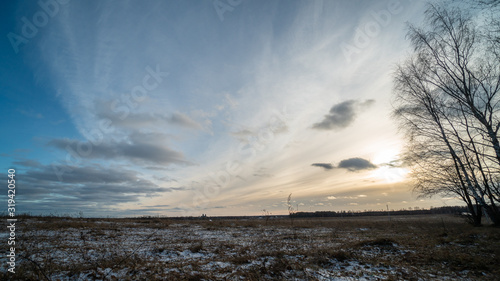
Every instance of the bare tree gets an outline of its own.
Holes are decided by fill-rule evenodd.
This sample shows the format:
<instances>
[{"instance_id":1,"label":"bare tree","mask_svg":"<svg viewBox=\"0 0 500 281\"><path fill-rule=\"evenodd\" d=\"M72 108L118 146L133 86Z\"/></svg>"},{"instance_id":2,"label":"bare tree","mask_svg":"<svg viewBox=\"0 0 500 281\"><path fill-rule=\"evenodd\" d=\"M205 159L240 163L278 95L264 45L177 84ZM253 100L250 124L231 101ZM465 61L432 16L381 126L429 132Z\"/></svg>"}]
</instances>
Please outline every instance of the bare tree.
<instances>
[{"instance_id":1,"label":"bare tree","mask_svg":"<svg viewBox=\"0 0 500 281\"><path fill-rule=\"evenodd\" d=\"M500 77L500 64L496 43L489 28L487 32L480 28L467 12L451 6L437 6L429 3L426 12L427 28L420 28L410 25L408 35L414 48L414 54L403 63L397 66L394 78L395 90L395 104L394 115L399 121L408 141L405 151L405 161L413 167L412 175L415 181L415 189L423 195L450 193L455 194L462 198L469 208L475 225L481 225L482 209L495 224L500 224L500 213L497 206L499 202L500 162L500 145L498 137L498 131L500 127L499 109Z\"/></svg>"}]
</instances>

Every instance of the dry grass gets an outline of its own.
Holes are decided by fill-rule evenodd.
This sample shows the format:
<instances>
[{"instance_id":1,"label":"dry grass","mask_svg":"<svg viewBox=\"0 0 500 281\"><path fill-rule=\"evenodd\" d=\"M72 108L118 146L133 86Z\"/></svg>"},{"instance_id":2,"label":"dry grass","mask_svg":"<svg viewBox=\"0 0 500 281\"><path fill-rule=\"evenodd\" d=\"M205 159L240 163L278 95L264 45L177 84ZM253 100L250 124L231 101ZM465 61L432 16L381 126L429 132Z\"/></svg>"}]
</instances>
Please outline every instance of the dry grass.
<instances>
[{"instance_id":1,"label":"dry grass","mask_svg":"<svg viewBox=\"0 0 500 281\"><path fill-rule=\"evenodd\" d=\"M120 219L48 218L24 218L19 221L16 274L6 273L6 264L3 259L0 280L353 280L361 278L373 280L498 280L500 275L498 263L500 255L500 229L491 227L472 227L459 218L450 216L428 216L393 217L390 222L387 217L375 217L294 219L293 228L289 219L271 219L266 223L265 219L214 220L178 220L158 218Z\"/></svg>"}]
</instances>

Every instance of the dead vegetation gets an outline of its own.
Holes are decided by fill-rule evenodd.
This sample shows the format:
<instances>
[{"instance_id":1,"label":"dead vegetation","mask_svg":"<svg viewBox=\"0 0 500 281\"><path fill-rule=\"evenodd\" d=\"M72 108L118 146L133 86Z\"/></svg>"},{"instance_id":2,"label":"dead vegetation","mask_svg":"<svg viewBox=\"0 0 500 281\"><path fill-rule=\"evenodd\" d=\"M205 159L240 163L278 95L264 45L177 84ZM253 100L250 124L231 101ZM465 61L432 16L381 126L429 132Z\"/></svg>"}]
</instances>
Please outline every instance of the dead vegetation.
<instances>
[{"instance_id":1,"label":"dead vegetation","mask_svg":"<svg viewBox=\"0 0 500 281\"><path fill-rule=\"evenodd\" d=\"M295 219L291 227L289 219L258 219L222 220L214 218L210 220L177 220L165 218L105 219L26 217L19 221L16 274L7 273L6 261L2 261L0 280L350 280L362 278L374 280L496 280L500 275L500 269L497 263L500 255L500 229L492 227L472 227L459 218L450 216L432 216L428 215L391 218L379 217Z\"/></svg>"}]
</instances>

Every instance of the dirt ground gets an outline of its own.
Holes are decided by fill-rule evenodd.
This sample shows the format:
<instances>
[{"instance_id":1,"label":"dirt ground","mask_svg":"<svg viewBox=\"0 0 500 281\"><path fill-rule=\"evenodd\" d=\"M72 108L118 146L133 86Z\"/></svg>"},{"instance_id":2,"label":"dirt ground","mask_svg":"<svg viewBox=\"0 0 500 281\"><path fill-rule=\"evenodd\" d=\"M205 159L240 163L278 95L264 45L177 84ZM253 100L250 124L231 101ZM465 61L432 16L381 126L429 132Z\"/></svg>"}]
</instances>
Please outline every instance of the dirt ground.
<instances>
[{"instance_id":1,"label":"dirt ground","mask_svg":"<svg viewBox=\"0 0 500 281\"><path fill-rule=\"evenodd\" d=\"M315 218L299 219L279 218L182 220L165 218L101 219L46 217L26 217L18 219L16 233L16 264L15 273L8 272L7 256L1 255L0 280L500 280L500 229L488 226L472 227L459 217L446 215L424 215L417 216L371 217L341 218ZM0 233L6 253L9 248L7 243L9 232Z\"/></svg>"}]
</instances>

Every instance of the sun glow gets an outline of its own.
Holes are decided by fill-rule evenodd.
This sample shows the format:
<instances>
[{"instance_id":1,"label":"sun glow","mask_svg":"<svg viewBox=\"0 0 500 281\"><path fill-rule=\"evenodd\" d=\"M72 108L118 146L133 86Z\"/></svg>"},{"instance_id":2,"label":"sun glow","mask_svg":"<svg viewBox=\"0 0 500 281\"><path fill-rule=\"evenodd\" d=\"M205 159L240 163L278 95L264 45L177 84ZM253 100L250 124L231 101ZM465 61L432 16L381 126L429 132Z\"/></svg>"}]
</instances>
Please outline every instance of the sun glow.
<instances>
[{"instance_id":1,"label":"sun glow","mask_svg":"<svg viewBox=\"0 0 500 281\"><path fill-rule=\"evenodd\" d=\"M395 183L400 182L405 180L408 173L408 169L404 168L385 166L379 166L379 168L378 168L372 172L372 177L383 180L388 183Z\"/></svg>"},{"instance_id":2,"label":"sun glow","mask_svg":"<svg viewBox=\"0 0 500 281\"><path fill-rule=\"evenodd\" d=\"M386 164L388 164L397 160L398 160L399 153L400 153L398 149L394 148L391 148L378 152L372 160L373 163L377 165Z\"/></svg>"},{"instance_id":3,"label":"sun glow","mask_svg":"<svg viewBox=\"0 0 500 281\"><path fill-rule=\"evenodd\" d=\"M404 181L409 171L405 168L399 167L397 166L397 162L399 158L399 150L395 148L391 148L382 151L376 154L372 162L379 167L372 172L371 176L377 179L383 180L388 183L394 183Z\"/></svg>"}]
</instances>

